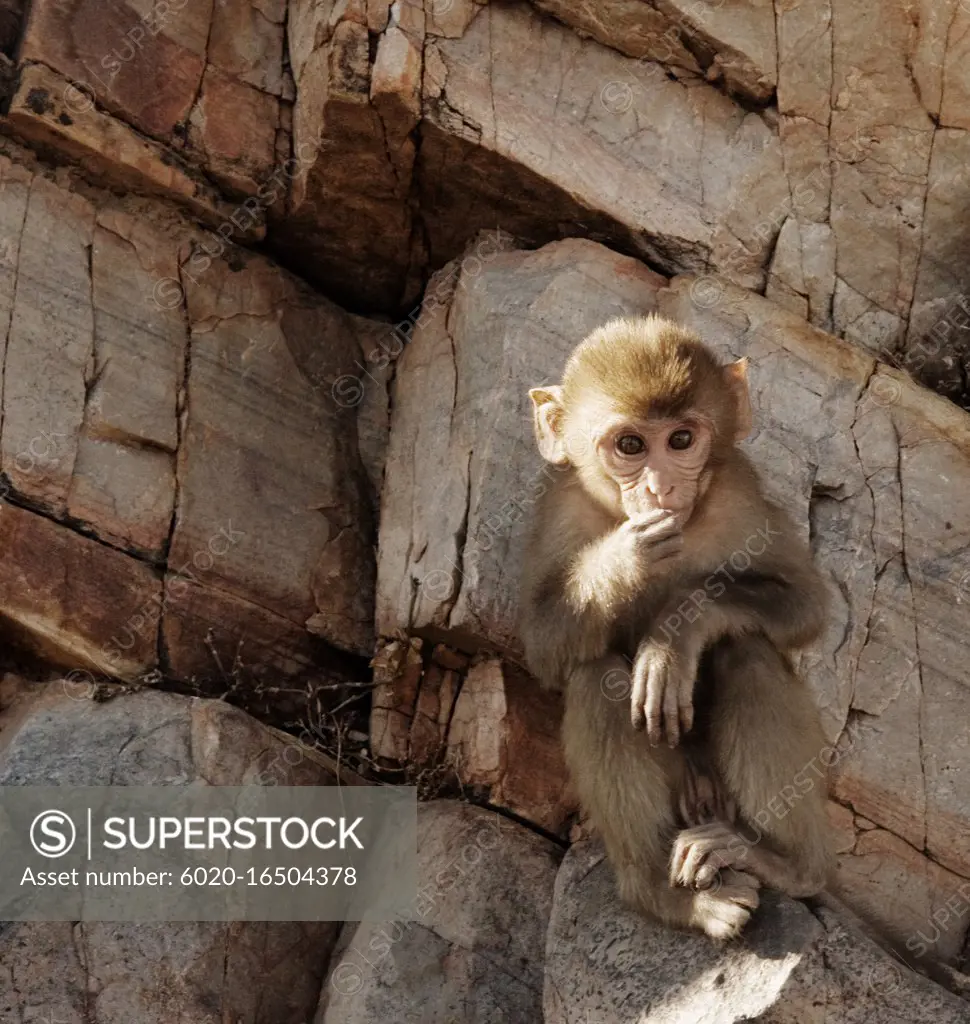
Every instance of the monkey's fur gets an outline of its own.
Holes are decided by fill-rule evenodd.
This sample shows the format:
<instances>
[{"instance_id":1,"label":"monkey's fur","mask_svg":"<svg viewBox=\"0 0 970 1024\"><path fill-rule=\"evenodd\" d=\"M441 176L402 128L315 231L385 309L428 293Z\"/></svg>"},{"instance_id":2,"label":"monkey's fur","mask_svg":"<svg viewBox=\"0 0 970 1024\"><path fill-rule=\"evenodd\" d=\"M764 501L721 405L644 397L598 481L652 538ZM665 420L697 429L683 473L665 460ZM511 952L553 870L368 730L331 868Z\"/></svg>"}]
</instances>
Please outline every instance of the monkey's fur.
<instances>
[{"instance_id":1,"label":"monkey's fur","mask_svg":"<svg viewBox=\"0 0 970 1024\"><path fill-rule=\"evenodd\" d=\"M744 362L723 368L695 335L668 321L650 317L612 322L589 336L569 358L561 387L533 389L537 436L543 456L563 467L537 507L524 570L521 631L529 666L544 686L565 690L564 750L577 795L604 840L623 900L672 925L698 928L717 940L736 936L756 906L761 883L801 897L823 889L830 869L824 769L818 760L824 741L814 700L792 670L788 653L818 636L824 624L826 590L788 516L763 496L755 470L735 443L751 429ZM673 513L661 505L642 518L634 502L657 501L643 487L655 485L653 442L648 442L642 472L625 490L602 461L628 459L611 448L619 434L628 447L631 428L619 427L604 443L599 425L617 419L664 431L686 422L705 461L677 469L682 452L657 452L669 462ZM716 794L714 817L697 812L694 781L709 774ZM632 680L632 718L628 690L617 700L616 682ZM656 745L664 727L670 746ZM649 735L634 727L644 723L644 700Z\"/></svg>"}]
</instances>

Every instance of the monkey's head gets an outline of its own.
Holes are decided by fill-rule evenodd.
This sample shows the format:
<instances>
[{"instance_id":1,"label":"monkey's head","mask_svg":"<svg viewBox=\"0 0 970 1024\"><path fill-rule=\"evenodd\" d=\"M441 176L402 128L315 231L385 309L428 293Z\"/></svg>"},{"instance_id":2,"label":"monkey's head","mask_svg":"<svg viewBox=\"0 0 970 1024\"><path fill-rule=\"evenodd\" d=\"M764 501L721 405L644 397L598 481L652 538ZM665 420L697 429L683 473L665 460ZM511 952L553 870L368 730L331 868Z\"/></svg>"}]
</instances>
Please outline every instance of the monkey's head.
<instances>
[{"instance_id":1,"label":"monkey's head","mask_svg":"<svg viewBox=\"0 0 970 1024\"><path fill-rule=\"evenodd\" d=\"M724 461L735 444L750 433L752 420L744 359L723 366L692 332L668 320L652 316L614 320L590 334L569 357L561 384L530 389L539 453L552 464L575 467L586 490L619 517L640 518L664 511L686 519L709 484L713 467Z\"/></svg>"}]
</instances>

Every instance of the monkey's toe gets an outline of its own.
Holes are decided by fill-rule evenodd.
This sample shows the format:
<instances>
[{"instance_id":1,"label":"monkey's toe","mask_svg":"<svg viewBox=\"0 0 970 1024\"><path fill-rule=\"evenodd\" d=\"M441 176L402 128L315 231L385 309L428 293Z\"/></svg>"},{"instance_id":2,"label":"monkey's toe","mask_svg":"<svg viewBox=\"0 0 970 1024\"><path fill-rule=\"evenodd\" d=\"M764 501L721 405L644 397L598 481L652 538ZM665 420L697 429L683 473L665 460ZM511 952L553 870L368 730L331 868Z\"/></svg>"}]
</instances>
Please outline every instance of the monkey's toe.
<instances>
[{"instance_id":1,"label":"monkey's toe","mask_svg":"<svg viewBox=\"0 0 970 1024\"><path fill-rule=\"evenodd\" d=\"M675 839L671 853L669 878L670 884L696 888L707 887L698 883L699 872L707 865L715 871L733 865L740 855L734 848L739 840L737 833L725 823L719 821L681 831ZM706 878L711 872L705 872Z\"/></svg>"},{"instance_id":2,"label":"monkey's toe","mask_svg":"<svg viewBox=\"0 0 970 1024\"><path fill-rule=\"evenodd\" d=\"M721 886L715 891L699 891L694 898L694 922L710 937L718 941L725 941L735 938L742 930L759 904L758 892L760 884L754 876L727 868L721 875Z\"/></svg>"}]
</instances>

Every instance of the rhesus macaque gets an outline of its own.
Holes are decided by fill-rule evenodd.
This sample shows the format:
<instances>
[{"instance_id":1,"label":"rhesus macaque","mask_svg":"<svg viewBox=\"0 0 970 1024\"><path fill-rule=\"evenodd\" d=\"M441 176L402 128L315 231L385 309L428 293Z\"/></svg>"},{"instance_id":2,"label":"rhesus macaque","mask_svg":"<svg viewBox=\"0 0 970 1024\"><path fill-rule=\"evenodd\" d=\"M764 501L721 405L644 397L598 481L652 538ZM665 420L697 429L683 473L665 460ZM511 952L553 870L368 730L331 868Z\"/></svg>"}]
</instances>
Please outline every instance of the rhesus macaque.
<instances>
[{"instance_id":1,"label":"rhesus macaque","mask_svg":"<svg viewBox=\"0 0 970 1024\"><path fill-rule=\"evenodd\" d=\"M788 653L816 638L823 626L827 592L789 518L764 497L750 461L736 446L752 429L745 360L723 366L692 333L665 319L648 317L613 321L590 335L569 358L561 385L531 389L536 436L542 457L563 469L540 500L527 552L522 599L522 635L530 668L544 686L565 689L564 749L578 797L604 840L623 900L671 924L698 928L717 940L736 936L756 907L761 884L803 897L823 889L830 866L825 809L825 778L818 760L824 741L814 701L791 668ZM629 680L622 699L615 699L617 679Z\"/></svg>"}]
</instances>

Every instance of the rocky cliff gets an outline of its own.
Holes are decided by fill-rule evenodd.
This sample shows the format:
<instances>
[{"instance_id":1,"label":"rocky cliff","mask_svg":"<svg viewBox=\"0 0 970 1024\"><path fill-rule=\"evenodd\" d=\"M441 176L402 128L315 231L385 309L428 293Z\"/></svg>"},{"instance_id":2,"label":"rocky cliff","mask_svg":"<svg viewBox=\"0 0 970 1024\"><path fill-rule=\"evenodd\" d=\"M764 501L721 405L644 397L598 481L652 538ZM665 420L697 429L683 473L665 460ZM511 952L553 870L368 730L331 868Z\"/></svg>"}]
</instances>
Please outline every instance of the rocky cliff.
<instances>
[{"instance_id":1,"label":"rocky cliff","mask_svg":"<svg viewBox=\"0 0 970 1024\"><path fill-rule=\"evenodd\" d=\"M394 0L0 0L0 626L9 672L0 686L0 780L185 783L408 781L434 800L421 809L419 865L427 879L474 854L474 863L419 922L384 935L374 926L188 926L0 925L0 1021L120 1024L446 1021L945 1021L970 1018L970 662L964 648L970 625L970 76L968 0L601 0ZM610 316L657 311L695 327L725 358L750 357L756 430L748 446L770 493L798 522L837 595L826 634L800 661L824 715L839 859L836 895L858 916L781 900L767 907L744 943L723 952L636 920L618 905L598 849L578 822L558 749L559 702L527 678L516 636L516 578L529 512L547 482L529 428L526 388L557 379L570 348ZM100 776L112 748L147 758ZM161 717L170 757L152 759ZM76 747L70 774L58 757Z\"/></svg>"}]
</instances>

